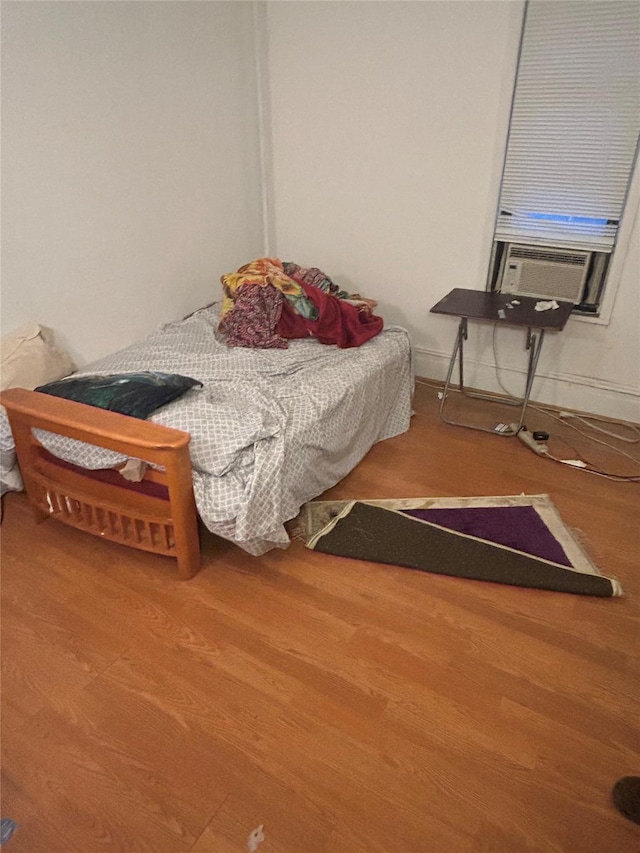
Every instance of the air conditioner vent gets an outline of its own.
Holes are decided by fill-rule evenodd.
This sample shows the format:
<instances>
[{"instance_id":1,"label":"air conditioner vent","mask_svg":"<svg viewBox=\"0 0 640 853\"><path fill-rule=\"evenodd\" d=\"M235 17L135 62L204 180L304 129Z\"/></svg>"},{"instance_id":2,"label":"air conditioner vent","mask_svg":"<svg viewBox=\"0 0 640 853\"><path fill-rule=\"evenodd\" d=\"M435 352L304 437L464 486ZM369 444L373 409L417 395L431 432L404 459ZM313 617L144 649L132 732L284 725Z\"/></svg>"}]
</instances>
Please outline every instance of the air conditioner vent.
<instances>
[{"instance_id":1,"label":"air conditioner vent","mask_svg":"<svg viewBox=\"0 0 640 853\"><path fill-rule=\"evenodd\" d=\"M508 244L499 288L503 292L548 299L553 298L578 304L582 299L591 259L591 252L585 251L549 248L530 245Z\"/></svg>"},{"instance_id":2,"label":"air conditioner vent","mask_svg":"<svg viewBox=\"0 0 640 853\"><path fill-rule=\"evenodd\" d=\"M515 246L511 246L510 257L515 258L526 259L545 262L572 264L579 266L585 266L585 252L572 252L564 250L546 250L535 247Z\"/></svg>"}]
</instances>

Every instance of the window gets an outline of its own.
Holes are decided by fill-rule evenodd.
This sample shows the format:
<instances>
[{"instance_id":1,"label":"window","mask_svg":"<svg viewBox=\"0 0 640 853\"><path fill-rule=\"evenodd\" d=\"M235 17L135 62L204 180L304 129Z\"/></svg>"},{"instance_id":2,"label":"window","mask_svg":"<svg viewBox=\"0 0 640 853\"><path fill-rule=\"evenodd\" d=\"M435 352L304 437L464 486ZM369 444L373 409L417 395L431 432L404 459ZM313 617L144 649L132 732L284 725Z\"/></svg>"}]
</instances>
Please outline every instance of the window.
<instances>
[{"instance_id":1,"label":"window","mask_svg":"<svg viewBox=\"0 0 640 853\"><path fill-rule=\"evenodd\" d=\"M637 2L589 0L531 0L526 5L517 76L515 86L488 284L489 288L526 293L537 287L542 295L574 300L577 312L597 315L599 311L637 154L640 125L640 6Z\"/></svg>"}]
</instances>

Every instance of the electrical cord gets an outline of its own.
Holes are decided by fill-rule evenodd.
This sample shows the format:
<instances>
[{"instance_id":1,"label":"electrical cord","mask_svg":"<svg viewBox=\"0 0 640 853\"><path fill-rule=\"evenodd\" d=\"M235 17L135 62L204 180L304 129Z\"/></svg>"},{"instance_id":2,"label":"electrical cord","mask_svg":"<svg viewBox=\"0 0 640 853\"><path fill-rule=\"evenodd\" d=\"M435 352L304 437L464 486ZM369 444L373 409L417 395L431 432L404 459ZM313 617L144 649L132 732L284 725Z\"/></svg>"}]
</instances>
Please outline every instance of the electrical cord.
<instances>
[{"instance_id":1,"label":"electrical cord","mask_svg":"<svg viewBox=\"0 0 640 853\"><path fill-rule=\"evenodd\" d=\"M534 440L526 427L522 427L517 434L518 438L537 455L558 463L566 465L609 479L620 482L640 482L640 475L621 475L603 471L593 463L589 462L585 462L582 458L574 459L563 459L556 456L548 450L548 446L540 441ZM568 442L566 443L575 450ZM547 440L550 436L547 434Z\"/></svg>"},{"instance_id":2,"label":"electrical cord","mask_svg":"<svg viewBox=\"0 0 640 853\"><path fill-rule=\"evenodd\" d=\"M550 452L546 444L538 441L532 440L526 427L522 427L517 434L529 448L538 455L549 459L552 461L573 467L583 471L610 479L619 482L640 482L640 475L634 475L616 474L604 471L591 461L585 461L581 452L576 449L573 445L561 436L557 435L553 437L558 439L566 444L577 454L578 459L563 459L556 456ZM551 437L547 433L547 440Z\"/></svg>"},{"instance_id":3,"label":"electrical cord","mask_svg":"<svg viewBox=\"0 0 640 853\"><path fill-rule=\"evenodd\" d=\"M583 461L588 465L596 466L589 459L585 459L584 454L573 445L566 439L558 434L550 434L549 438L553 438L560 441L572 450L576 455L579 458Z\"/></svg>"},{"instance_id":4,"label":"electrical cord","mask_svg":"<svg viewBox=\"0 0 640 853\"><path fill-rule=\"evenodd\" d=\"M547 451L543 455L551 460L577 469L585 472L618 482L636 482L640 483L640 475L621 475L613 474L609 472L605 472L595 467L588 467L588 462L586 467L575 465L568 461L554 456Z\"/></svg>"},{"instance_id":5,"label":"electrical cord","mask_svg":"<svg viewBox=\"0 0 640 853\"><path fill-rule=\"evenodd\" d=\"M593 420L612 425L616 422L606 418L595 415L587 415L568 412L562 412L562 417L556 416L563 422L571 418L584 422L586 426L590 428L608 435L611 437L630 443L636 443L640 442L640 427L633 424L617 424L633 431L635 435L632 439L604 429L588 422ZM501 379L499 361L497 354L496 335L498 323L496 321L493 325L492 338L492 345L496 379L501 390L512 399L522 402L524 398L519 397L513 394L506 388ZM542 405L529 403L529 407L545 412L550 413L554 411L554 407L545 407Z\"/></svg>"},{"instance_id":6,"label":"electrical cord","mask_svg":"<svg viewBox=\"0 0 640 853\"><path fill-rule=\"evenodd\" d=\"M587 461L584 467L570 464L567 460L560 459L547 451L543 455L552 461L570 466L588 473L610 479L617 482L640 482L640 475L619 475L604 471L598 468L594 463ZM636 464L640 465L640 461L623 450L589 435L555 414L551 407L546 407L530 403L529 407L545 414L574 429L588 439L597 442L614 451L628 457ZM423 378L417 378L415 383L436 389L442 387L442 383L437 381ZM566 444L579 456L584 455L561 436L557 434L553 436ZM512 396L499 380L497 375L500 386L504 392ZM449 390L458 392L458 388ZM497 359L495 363L497 368Z\"/></svg>"},{"instance_id":7,"label":"electrical cord","mask_svg":"<svg viewBox=\"0 0 640 853\"><path fill-rule=\"evenodd\" d=\"M509 392L502 382L500 375L499 361L497 356L496 337L497 327L498 323L494 321L492 335L492 345L494 361L496 379L501 390L512 399L521 403L524 402L524 398L518 397Z\"/></svg>"},{"instance_id":8,"label":"electrical cord","mask_svg":"<svg viewBox=\"0 0 640 853\"><path fill-rule=\"evenodd\" d=\"M550 411L532 403L531 408L542 412L553 419L568 426L586 438L632 460L635 464L640 465L640 461L631 454L626 451L587 433L558 415Z\"/></svg>"},{"instance_id":9,"label":"electrical cord","mask_svg":"<svg viewBox=\"0 0 640 853\"><path fill-rule=\"evenodd\" d=\"M636 437L628 438L589 423L588 420L596 420L612 425L613 421L597 416L584 416L571 413L563 412L564 417L560 417L551 407L546 407L536 404L529 403L528 407L538 411L572 428L589 440L602 445L613 451L629 458L636 464L640 466L640 460L620 448L591 435L569 422L569 418L574 418L582 422L587 426L611 437L629 443L640 442L640 428L632 424L628 427L636 433ZM496 341L497 322L493 324L492 343L496 379L501 390L511 398L523 402L523 398L516 397L506 388L501 379ZM637 479L634 475L615 475L593 468L580 468L583 470L622 480ZM556 459L555 461L567 463L565 460ZM576 449L571 448L580 455ZM549 459L553 457L549 453Z\"/></svg>"},{"instance_id":10,"label":"electrical cord","mask_svg":"<svg viewBox=\"0 0 640 853\"><path fill-rule=\"evenodd\" d=\"M624 442L636 444L640 442L640 427L632 424L618 424L634 432L634 438L624 436L619 434L605 429L589 422L593 420L610 424L614 423L608 419L603 418L593 415L580 415L569 412L563 412L558 415L563 421L571 418L579 421L589 428Z\"/></svg>"}]
</instances>

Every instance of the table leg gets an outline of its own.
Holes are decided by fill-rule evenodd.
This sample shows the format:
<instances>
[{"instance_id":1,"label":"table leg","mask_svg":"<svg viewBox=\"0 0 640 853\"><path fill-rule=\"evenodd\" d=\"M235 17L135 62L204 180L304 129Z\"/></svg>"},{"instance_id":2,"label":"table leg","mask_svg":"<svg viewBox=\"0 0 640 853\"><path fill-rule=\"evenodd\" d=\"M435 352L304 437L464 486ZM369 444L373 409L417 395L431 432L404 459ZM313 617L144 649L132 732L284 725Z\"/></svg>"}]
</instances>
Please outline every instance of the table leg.
<instances>
[{"instance_id":1,"label":"table leg","mask_svg":"<svg viewBox=\"0 0 640 853\"><path fill-rule=\"evenodd\" d=\"M460 321L445 383L443 389L439 409L439 416L442 421L448 424L462 426L503 436L511 436L516 435L522 426L531 391L544 338L544 329L538 329L538 336L530 327L527 331L526 348L529 352L528 367L526 379L525 393L522 400L503 398L492 394L468 391L464 387L464 373L463 369L464 349L464 341L468 338L467 318L462 317ZM457 358L459 362L459 389L461 393L470 398L481 399L507 405L520 406L520 412L519 419L514 429L503 432L497 432L492 428L451 420L445 416L444 410L454 368Z\"/></svg>"},{"instance_id":2,"label":"table leg","mask_svg":"<svg viewBox=\"0 0 640 853\"><path fill-rule=\"evenodd\" d=\"M467 336L467 322L466 318L461 318L459 324L452 354L440 402L439 413L440 418L446 423L455 424L455 422L448 420L444 415L444 408L447 395L451 382L452 375L458 356L459 358L459 375L460 389L463 390L463 343Z\"/></svg>"},{"instance_id":3,"label":"table leg","mask_svg":"<svg viewBox=\"0 0 640 853\"><path fill-rule=\"evenodd\" d=\"M529 328L527 332L527 343L526 347L529 351L529 358L526 382L525 393L522 403L520 418L517 426L516 433L519 431L523 424L524 418L536 372L538 362L544 339L544 329L538 330L538 336Z\"/></svg>"},{"instance_id":4,"label":"table leg","mask_svg":"<svg viewBox=\"0 0 640 853\"><path fill-rule=\"evenodd\" d=\"M459 375L459 387L462 393L463 392L464 386L464 374L463 370L464 354L464 342L468 337L468 329L467 318L462 317L460 321L458 335Z\"/></svg>"}]
</instances>

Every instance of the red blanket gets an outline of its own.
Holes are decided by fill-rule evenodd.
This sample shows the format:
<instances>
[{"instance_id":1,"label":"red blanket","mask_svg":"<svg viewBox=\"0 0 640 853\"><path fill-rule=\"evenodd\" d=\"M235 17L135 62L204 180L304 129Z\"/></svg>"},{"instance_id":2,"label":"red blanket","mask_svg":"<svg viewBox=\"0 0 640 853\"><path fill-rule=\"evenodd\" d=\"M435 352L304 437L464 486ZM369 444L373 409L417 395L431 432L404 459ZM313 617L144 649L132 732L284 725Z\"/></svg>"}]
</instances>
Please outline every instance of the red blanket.
<instances>
[{"instance_id":1,"label":"red blanket","mask_svg":"<svg viewBox=\"0 0 640 853\"><path fill-rule=\"evenodd\" d=\"M297 313L285 298L282 303L282 313L276 325L276 333L285 339L313 337L324 344L336 344L339 348L357 347L378 334L383 329L383 319L373 314L365 303L356 303L340 299L316 287L311 286L303 281L298 280L305 293L318 309L318 320L308 320Z\"/></svg>"}]
</instances>

